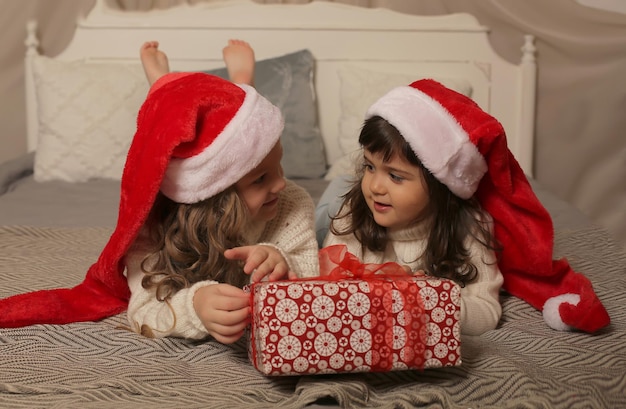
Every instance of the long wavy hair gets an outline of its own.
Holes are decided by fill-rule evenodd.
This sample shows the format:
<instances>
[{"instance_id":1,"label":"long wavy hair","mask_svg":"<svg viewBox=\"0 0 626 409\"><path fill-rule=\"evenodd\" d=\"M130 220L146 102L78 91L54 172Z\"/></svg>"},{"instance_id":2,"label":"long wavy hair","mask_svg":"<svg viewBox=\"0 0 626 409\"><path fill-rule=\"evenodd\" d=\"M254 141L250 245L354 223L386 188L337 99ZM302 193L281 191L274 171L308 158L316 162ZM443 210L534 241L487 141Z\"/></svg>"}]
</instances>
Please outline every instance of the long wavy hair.
<instances>
[{"instance_id":1,"label":"long wavy hair","mask_svg":"<svg viewBox=\"0 0 626 409\"><path fill-rule=\"evenodd\" d=\"M226 259L223 254L226 249L247 244L242 234L249 220L247 208L233 187L203 201L192 204L182 204L174 202L159 192L148 217L147 224L150 246L148 253L141 263L141 267L144 272L142 286L147 289L156 287L157 300L166 301L178 291L202 280L213 280L241 287L247 283L248 277L243 273L241 263Z\"/></svg>"},{"instance_id":2,"label":"long wavy hair","mask_svg":"<svg viewBox=\"0 0 626 409\"><path fill-rule=\"evenodd\" d=\"M455 195L428 170L417 157L412 148L396 128L381 116L374 116L365 121L359 136L359 143L365 149L375 154L381 154L385 163L397 155L405 159L410 163L421 169L430 199L424 215L420 215L420 220L432 218L432 225L424 254L415 254L415 261L421 258L427 274L456 281L462 286L474 280L477 274L477 268L471 261L469 251L464 245L466 238L471 236L490 249L497 251L498 247L488 225L488 222L478 201L473 197L466 200ZM374 252L381 252L385 250L390 239L386 228L377 224L366 202L361 189L361 183L365 170L362 160L357 166L356 175L351 188L343 197L343 208L333 220L349 218L346 229L341 230L332 222L329 230L337 235L354 234L364 249Z\"/></svg>"}]
</instances>

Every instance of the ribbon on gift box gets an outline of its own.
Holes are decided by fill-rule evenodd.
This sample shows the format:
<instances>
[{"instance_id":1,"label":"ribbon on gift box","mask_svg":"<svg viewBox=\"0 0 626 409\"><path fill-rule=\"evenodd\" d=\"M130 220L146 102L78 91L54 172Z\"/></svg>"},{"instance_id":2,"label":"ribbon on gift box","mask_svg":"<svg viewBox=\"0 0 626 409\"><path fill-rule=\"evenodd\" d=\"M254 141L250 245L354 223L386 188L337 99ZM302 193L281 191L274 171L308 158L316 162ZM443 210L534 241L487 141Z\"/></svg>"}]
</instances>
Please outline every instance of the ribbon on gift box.
<instances>
[{"instance_id":1,"label":"ribbon on gift box","mask_svg":"<svg viewBox=\"0 0 626 409\"><path fill-rule=\"evenodd\" d=\"M371 331L373 344L371 361L372 371L390 371L394 361L394 351L399 351L395 361L405 363L408 367L423 368L425 350L420 333L423 324L424 312L423 302L413 276L400 264L394 262L378 263L362 263L360 259L348 251L346 245L332 245L321 249L319 253L320 275L332 280L351 279L365 280L370 286L370 304L373 308L372 313Z\"/></svg>"},{"instance_id":2,"label":"ribbon on gift box","mask_svg":"<svg viewBox=\"0 0 626 409\"><path fill-rule=\"evenodd\" d=\"M320 269L320 276L327 276L331 279L360 278L370 278L374 275L380 275L377 279L387 279L406 278L411 277L405 268L394 262L388 262L380 264L370 263L362 263L358 257L348 251L346 245L341 244L324 247L320 250L318 254Z\"/></svg>"}]
</instances>

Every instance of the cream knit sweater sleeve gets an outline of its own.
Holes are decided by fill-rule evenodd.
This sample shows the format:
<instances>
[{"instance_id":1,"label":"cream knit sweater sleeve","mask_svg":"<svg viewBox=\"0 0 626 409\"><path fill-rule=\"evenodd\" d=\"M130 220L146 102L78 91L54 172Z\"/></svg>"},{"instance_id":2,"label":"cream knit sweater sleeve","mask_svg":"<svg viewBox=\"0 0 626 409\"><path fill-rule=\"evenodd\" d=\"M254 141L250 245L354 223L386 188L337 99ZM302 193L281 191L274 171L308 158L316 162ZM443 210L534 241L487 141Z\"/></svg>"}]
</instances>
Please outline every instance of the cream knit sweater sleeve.
<instances>
[{"instance_id":1,"label":"cream knit sweater sleeve","mask_svg":"<svg viewBox=\"0 0 626 409\"><path fill-rule=\"evenodd\" d=\"M194 339L201 339L208 336L208 332L197 315L193 306L193 297L198 288L218 283L214 281L201 281L188 288L181 289L171 297L168 303L157 300L154 287L148 290L141 285L144 274L140 266L144 253L137 251L128 254L126 258L126 266L127 280L131 293L127 313L127 317L130 325L135 331L140 332L143 326L149 327L154 337L158 338L170 336Z\"/></svg>"},{"instance_id":2,"label":"cream knit sweater sleeve","mask_svg":"<svg viewBox=\"0 0 626 409\"><path fill-rule=\"evenodd\" d=\"M497 265L495 253L473 239L469 245L473 263L477 267L478 273L476 279L461 289L461 333L468 335L479 335L489 330L495 329L501 317L502 309L499 299L499 294L503 281L503 277Z\"/></svg>"}]
</instances>

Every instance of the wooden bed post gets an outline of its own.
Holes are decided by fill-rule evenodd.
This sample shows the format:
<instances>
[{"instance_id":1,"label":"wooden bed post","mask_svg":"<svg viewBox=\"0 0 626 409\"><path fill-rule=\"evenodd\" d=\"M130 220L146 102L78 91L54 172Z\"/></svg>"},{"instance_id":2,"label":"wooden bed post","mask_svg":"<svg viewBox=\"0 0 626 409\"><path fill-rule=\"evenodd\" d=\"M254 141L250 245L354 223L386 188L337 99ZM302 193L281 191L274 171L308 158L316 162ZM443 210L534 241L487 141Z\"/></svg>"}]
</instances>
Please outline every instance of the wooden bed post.
<instances>
[{"instance_id":1,"label":"wooden bed post","mask_svg":"<svg viewBox=\"0 0 626 409\"><path fill-rule=\"evenodd\" d=\"M27 33L25 41L26 50L25 57L25 99L31 101L26 103L26 110L27 148L29 152L34 151L36 146L38 130L37 109L35 101L36 96L35 91L32 63L33 57L38 55L38 51L39 41L36 34L37 24L36 20L29 20L26 25L26 31Z\"/></svg>"},{"instance_id":2,"label":"wooden bed post","mask_svg":"<svg viewBox=\"0 0 626 409\"><path fill-rule=\"evenodd\" d=\"M537 72L534 39L534 35L524 35L524 44L521 49L522 50L521 69L520 73L521 77L519 92L521 96L520 116L523 120L519 124L519 137L517 141L521 145L517 147L519 152L524 152L520 156L525 163L519 163L530 177L534 177L534 164L532 160L534 157L534 138L535 126L536 104L536 80Z\"/></svg>"}]
</instances>

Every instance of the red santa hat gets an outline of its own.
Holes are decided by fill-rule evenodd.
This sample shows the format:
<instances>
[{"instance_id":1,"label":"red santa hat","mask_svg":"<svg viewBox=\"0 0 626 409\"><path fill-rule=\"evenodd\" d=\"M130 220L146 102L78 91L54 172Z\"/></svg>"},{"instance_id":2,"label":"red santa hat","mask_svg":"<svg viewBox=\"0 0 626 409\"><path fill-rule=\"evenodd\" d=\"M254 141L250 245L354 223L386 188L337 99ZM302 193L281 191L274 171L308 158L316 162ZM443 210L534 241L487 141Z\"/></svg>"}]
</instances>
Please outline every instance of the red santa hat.
<instances>
[{"instance_id":1,"label":"red santa hat","mask_svg":"<svg viewBox=\"0 0 626 409\"><path fill-rule=\"evenodd\" d=\"M259 164L279 140L283 127L283 119L279 109L249 86L235 84L211 75L200 73L172 73L161 78L152 86L149 94L138 115L137 130L129 150L121 181L121 193L117 225L99 258L89 269L83 282L74 288L46 290L17 295L0 300L0 327L18 327L40 323L59 324L82 321L95 321L126 310L130 294L124 273L123 258L146 220L159 190L173 201L181 203L195 203L213 196L231 186Z\"/></svg>"},{"instance_id":2,"label":"red santa hat","mask_svg":"<svg viewBox=\"0 0 626 409\"><path fill-rule=\"evenodd\" d=\"M565 259L553 260L553 224L549 214L537 198L521 168L507 147L505 131L497 120L485 112L471 99L445 87L436 81L426 79L393 89L373 104L366 113L366 117L379 116L385 119L399 130L427 169L456 195L464 199L476 195L483 208L494 218L494 235L503 248L499 264L504 280L503 288L511 294L524 300L542 312L548 326L559 330L576 329L588 332L593 332L607 326L611 319L595 293L589 280L583 275L574 271Z\"/></svg>"}]
</instances>

